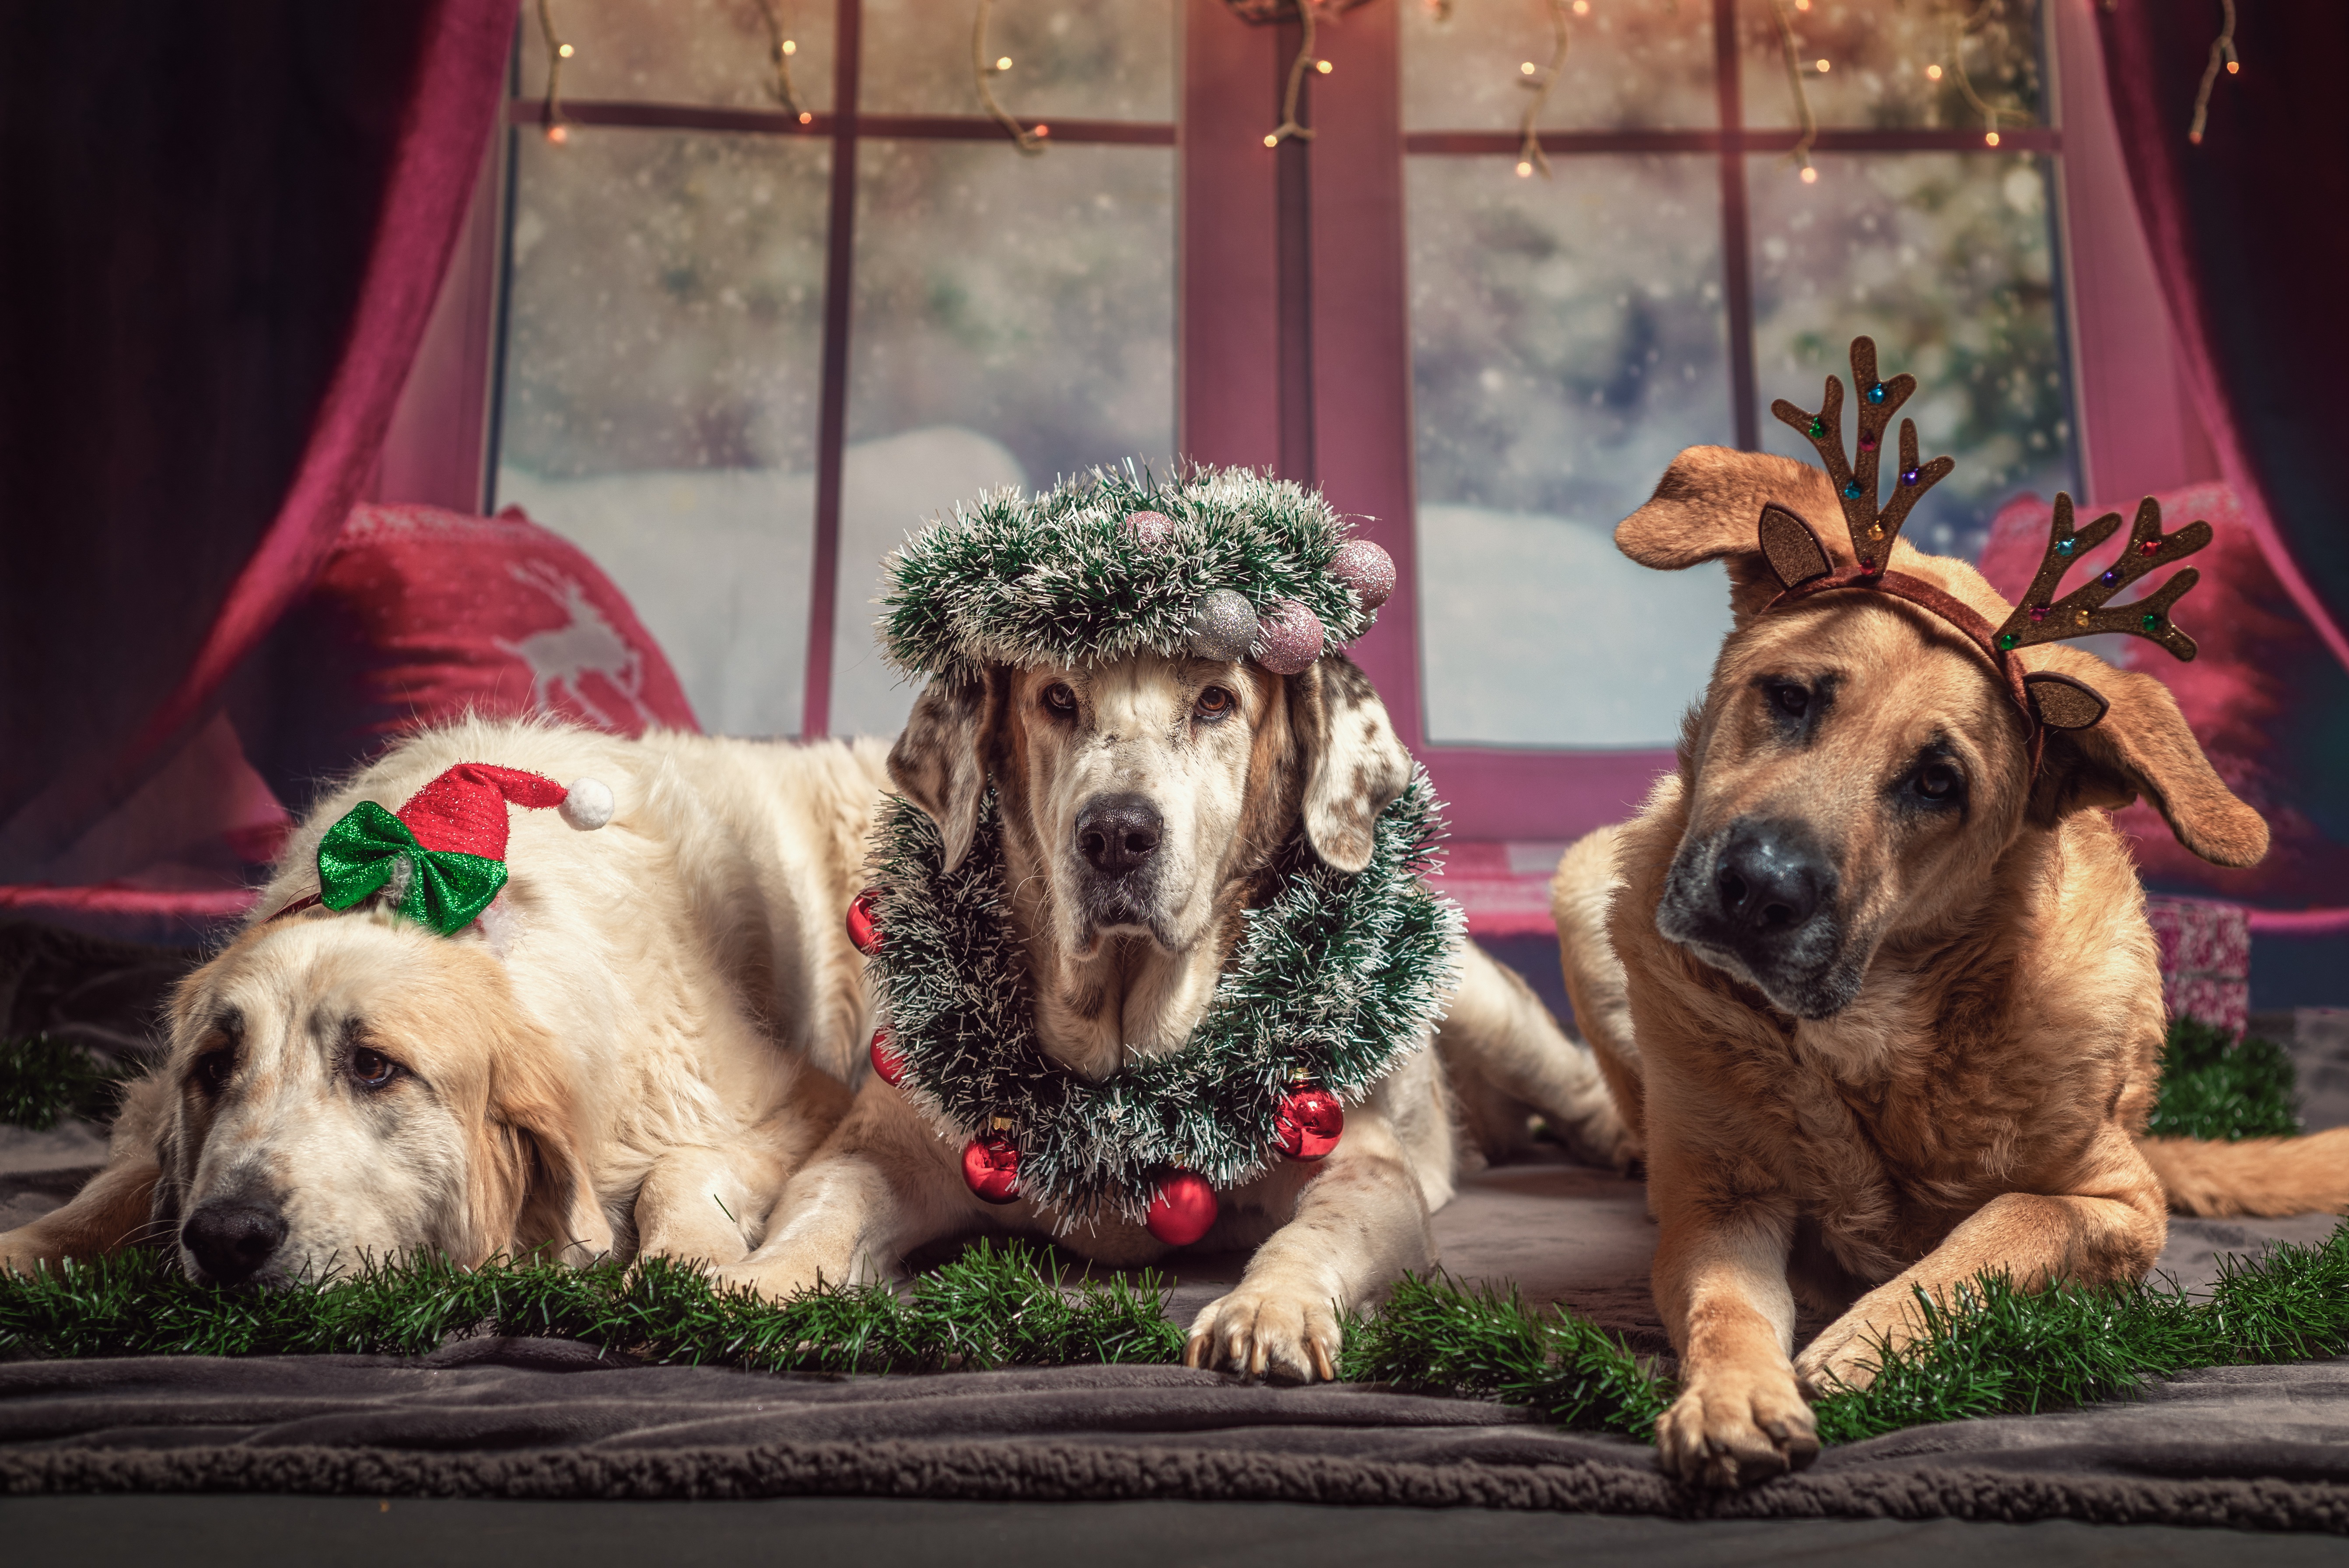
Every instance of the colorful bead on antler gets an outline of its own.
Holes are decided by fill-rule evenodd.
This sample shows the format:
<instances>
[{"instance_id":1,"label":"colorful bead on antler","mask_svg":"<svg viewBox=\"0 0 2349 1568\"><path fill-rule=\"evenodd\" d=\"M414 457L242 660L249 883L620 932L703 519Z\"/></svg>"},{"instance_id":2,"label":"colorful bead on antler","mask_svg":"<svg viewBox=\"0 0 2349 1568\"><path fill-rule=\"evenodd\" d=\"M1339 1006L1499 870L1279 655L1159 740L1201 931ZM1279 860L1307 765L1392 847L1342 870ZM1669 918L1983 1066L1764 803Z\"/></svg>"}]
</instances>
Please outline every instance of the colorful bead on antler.
<instances>
[{"instance_id":1,"label":"colorful bead on antler","mask_svg":"<svg viewBox=\"0 0 2349 1568\"><path fill-rule=\"evenodd\" d=\"M2062 492L2055 499L2049 544L2028 591L1995 635L2000 652L2105 633L2125 633L2154 641L2182 661L2192 661L2198 651L2196 642L2171 621L2168 612L2199 581L2199 571L2190 567L2175 574L2148 597L2109 608L2106 601L2137 578L2204 549L2213 537L2209 522L2198 520L2166 536L2161 531L2161 508L2152 497L2140 500L2127 545L2111 568L2059 600L2053 597L2064 572L2108 539L2122 521L2119 512L2108 512L2075 531L2073 499Z\"/></svg>"},{"instance_id":2,"label":"colorful bead on antler","mask_svg":"<svg viewBox=\"0 0 2349 1568\"><path fill-rule=\"evenodd\" d=\"M1850 361L1857 397L1858 460L1856 466L1847 458L1841 424L1843 388L1837 377L1826 377L1821 411L1811 415L1782 398L1772 403L1774 416L1806 436L1816 448L1843 506L1856 559L1864 573L1879 573L1887 568L1900 528L1919 498L1955 468L1947 455L1920 464L1914 422L1904 418L1899 427L1899 467L1890 500L1879 510L1877 503L1882 434L1892 417L1916 389L1915 377L1904 373L1886 382L1878 378L1875 345L1870 337L1858 336L1850 345ZM1763 523L1763 547L1774 570L1787 588L1832 570L1830 562L1806 525L1785 510L1775 508Z\"/></svg>"}]
</instances>

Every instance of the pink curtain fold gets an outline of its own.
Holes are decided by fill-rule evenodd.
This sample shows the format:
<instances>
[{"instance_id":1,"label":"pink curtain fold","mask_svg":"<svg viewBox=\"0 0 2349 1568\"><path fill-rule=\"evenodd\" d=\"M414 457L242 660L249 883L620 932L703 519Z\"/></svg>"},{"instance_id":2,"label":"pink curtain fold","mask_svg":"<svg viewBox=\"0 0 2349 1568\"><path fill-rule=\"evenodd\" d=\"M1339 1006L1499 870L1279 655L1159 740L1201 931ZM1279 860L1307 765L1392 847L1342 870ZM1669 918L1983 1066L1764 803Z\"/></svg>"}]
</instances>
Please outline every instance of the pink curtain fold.
<instances>
[{"instance_id":1,"label":"pink curtain fold","mask_svg":"<svg viewBox=\"0 0 2349 1568\"><path fill-rule=\"evenodd\" d=\"M398 104L364 260L330 374L306 418L307 433L279 500L210 614L192 646L160 635L132 655L172 662L131 674L163 695L142 712L126 713L112 733L81 737L78 755L57 755L46 782L0 824L0 882L30 877L132 792L212 716L233 673L312 580L378 461L396 402L415 356L498 118L518 0L434 0L372 14L368 26L413 46L405 83L377 89ZM304 59L297 46L285 51L304 79L284 85L289 97L337 91L336 64L362 73L371 62ZM296 140L332 142L339 127L329 122L323 135L306 122ZM73 704L74 691L33 692L28 701ZM267 232L252 237L255 246L300 243ZM122 553L152 550L149 540L125 540ZM363 162L366 152L337 147L332 155ZM90 42L67 35L56 41L61 51ZM246 348L223 331L223 356ZM59 583L47 585L61 596L88 585Z\"/></svg>"}]
</instances>

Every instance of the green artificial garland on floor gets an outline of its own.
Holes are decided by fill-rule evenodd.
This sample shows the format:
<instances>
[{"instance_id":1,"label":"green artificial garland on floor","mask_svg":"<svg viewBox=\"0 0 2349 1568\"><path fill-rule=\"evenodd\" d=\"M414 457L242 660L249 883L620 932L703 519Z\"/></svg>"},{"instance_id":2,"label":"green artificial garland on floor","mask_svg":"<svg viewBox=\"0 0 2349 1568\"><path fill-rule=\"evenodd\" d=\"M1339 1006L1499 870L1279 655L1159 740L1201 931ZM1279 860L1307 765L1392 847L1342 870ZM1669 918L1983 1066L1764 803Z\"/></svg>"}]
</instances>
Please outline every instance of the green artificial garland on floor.
<instances>
[{"instance_id":1,"label":"green artificial garland on floor","mask_svg":"<svg viewBox=\"0 0 2349 1568\"><path fill-rule=\"evenodd\" d=\"M1106 1210L1140 1223L1168 1170L1192 1171L1223 1191L1249 1181L1278 1159L1275 1121L1281 1096L1300 1072L1347 1102L1357 1101L1431 1035L1455 977L1461 915L1423 883L1442 831L1432 788L1422 772L1377 820L1371 863L1357 875L1332 870L1299 844L1287 856L1279 892L1265 906L1245 912L1246 930L1202 1021L1179 1050L1136 1060L1095 1084L1047 1056L1037 1037L1022 960L1003 904L999 821L992 791L983 799L970 851L953 872L944 871L942 839L927 815L901 799L885 808L869 865L882 940L870 965L890 1048L904 1064L901 1089L940 1133L961 1140L984 1134L999 1116L1015 1122L1020 1193L1072 1224Z\"/></svg>"}]
</instances>

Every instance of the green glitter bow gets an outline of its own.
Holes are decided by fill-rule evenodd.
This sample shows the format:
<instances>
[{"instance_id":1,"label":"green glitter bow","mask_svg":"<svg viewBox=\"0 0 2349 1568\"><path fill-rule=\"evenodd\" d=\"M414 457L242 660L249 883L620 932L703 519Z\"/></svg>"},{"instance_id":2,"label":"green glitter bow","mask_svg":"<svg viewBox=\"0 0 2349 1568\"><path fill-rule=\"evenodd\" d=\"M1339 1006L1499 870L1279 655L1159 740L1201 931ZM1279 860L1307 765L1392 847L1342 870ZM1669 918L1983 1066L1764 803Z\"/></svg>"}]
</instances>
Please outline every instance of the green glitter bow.
<instances>
[{"instance_id":1,"label":"green glitter bow","mask_svg":"<svg viewBox=\"0 0 2349 1568\"><path fill-rule=\"evenodd\" d=\"M317 852L321 904L338 912L351 908L389 884L405 865L408 870L397 913L445 936L463 930L492 903L507 880L507 866L499 861L460 851L425 850L404 821L374 801L362 801L327 830Z\"/></svg>"}]
</instances>

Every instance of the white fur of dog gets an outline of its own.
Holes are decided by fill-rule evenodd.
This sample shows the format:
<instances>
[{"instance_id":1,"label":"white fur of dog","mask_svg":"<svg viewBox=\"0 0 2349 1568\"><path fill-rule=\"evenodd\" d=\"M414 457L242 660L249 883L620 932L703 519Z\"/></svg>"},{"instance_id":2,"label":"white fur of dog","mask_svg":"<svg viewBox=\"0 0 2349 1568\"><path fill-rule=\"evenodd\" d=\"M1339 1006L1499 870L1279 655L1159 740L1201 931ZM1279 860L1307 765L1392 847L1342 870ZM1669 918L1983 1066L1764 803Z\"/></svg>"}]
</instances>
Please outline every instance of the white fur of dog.
<instances>
[{"instance_id":1,"label":"white fur of dog","mask_svg":"<svg viewBox=\"0 0 2349 1568\"><path fill-rule=\"evenodd\" d=\"M1367 679L1338 655L1288 678L1249 665L1142 655L1089 667L996 668L964 686L931 683L888 760L892 780L940 826L950 866L968 853L985 787L999 793L1010 914L1024 944L1042 1047L1070 1069L1100 1080L1129 1059L1180 1047L1204 1012L1242 929L1242 910L1264 901L1274 858L1301 832L1315 854L1349 872L1368 864L1373 820L1407 784L1412 764ZM1191 1363L1306 1379L1333 1377L1342 1314L1437 1259L1429 1217L1449 1199L1463 1164L1526 1141L1529 1110L1602 1162L1619 1160L1624 1131L1588 1052L1567 1039L1523 982L1464 944L1461 982L1445 1022L1349 1113L1341 1143L1319 1163L1283 1162L1222 1199L1221 1215L1202 1246L1254 1252L1240 1285L1198 1315L1186 1353ZM824 1149L790 1182L764 1245L728 1276L771 1294L890 1274L906 1253L935 1239L990 1228L1042 1235L1119 1266L1149 1262L1169 1250L1140 1227L1112 1220L1061 1234L1059 1217L1023 1201L994 1209L971 1193L959 1170L959 1142L939 1138L895 1089L872 1078Z\"/></svg>"},{"instance_id":2,"label":"white fur of dog","mask_svg":"<svg viewBox=\"0 0 2349 1568\"><path fill-rule=\"evenodd\" d=\"M291 839L245 930L178 988L165 1057L129 1094L103 1171L67 1205L0 1238L0 1265L18 1268L170 1237L191 1275L273 1284L423 1249L465 1263L541 1248L575 1261L643 1253L731 1264L758 1241L783 1181L841 1118L869 1020L860 961L841 926L885 777L879 743L794 746L653 733L639 741L532 723L470 721L417 735L330 795ZM574 831L554 810L511 811L510 881L480 922L448 938L373 907L270 915L316 890L316 849L326 829L364 799L395 810L446 768L472 760L609 785L617 811L600 831Z\"/></svg>"}]
</instances>

